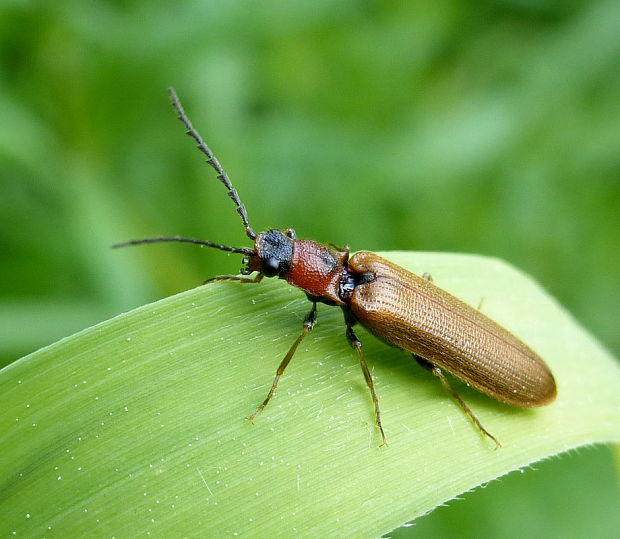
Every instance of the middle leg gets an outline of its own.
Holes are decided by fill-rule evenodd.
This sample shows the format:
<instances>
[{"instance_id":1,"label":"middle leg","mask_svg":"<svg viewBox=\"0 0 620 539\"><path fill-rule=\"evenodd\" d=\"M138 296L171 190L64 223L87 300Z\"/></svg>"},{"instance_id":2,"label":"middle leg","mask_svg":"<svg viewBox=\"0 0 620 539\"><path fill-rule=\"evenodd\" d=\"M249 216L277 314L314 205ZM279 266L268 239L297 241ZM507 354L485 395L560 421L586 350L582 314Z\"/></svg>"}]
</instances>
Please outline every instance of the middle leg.
<instances>
[{"instance_id":1,"label":"middle leg","mask_svg":"<svg viewBox=\"0 0 620 539\"><path fill-rule=\"evenodd\" d=\"M349 343L357 352L360 364L365 380L370 391L374 406L376 422L382 437L382 445L388 445L384 432L382 424L378 398L376 394L372 377L367 365L361 342L359 340L353 331L352 327L356 322L352 315L345 310L346 336Z\"/></svg>"}]
</instances>

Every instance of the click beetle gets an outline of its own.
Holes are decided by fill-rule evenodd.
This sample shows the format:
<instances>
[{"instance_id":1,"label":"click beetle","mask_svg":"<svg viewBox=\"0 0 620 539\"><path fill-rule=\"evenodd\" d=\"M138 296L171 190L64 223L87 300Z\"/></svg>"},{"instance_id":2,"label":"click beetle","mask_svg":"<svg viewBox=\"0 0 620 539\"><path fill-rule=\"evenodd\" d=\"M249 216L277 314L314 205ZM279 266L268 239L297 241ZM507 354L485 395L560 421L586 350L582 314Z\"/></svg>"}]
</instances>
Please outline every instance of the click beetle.
<instances>
[{"instance_id":1,"label":"click beetle","mask_svg":"<svg viewBox=\"0 0 620 539\"><path fill-rule=\"evenodd\" d=\"M162 242L186 242L244 255L241 275L223 275L210 278L205 283L224 280L258 284L264 277L277 277L302 290L313 305L304 320L303 329L280 364L267 396L248 419L252 421L267 405L273 396L281 377L299 345L315 325L317 318L317 303L341 307L344 317L346 338L356 353L374 405L375 420L382 438L382 446L387 443L382 423L379 403L361 344L353 329L358 322L383 341L410 353L417 362L432 372L479 429L499 446L498 440L488 432L450 384L444 374L444 370L489 396L515 407L539 407L550 403L556 398L556 385L552 374L542 359L524 343L489 317L435 285L428 274L420 277L371 252L361 250L351 255L348 245L342 248L309 240L297 238L293 229L272 230L256 233L250 225L246 209L223 168L191 123L173 89L169 89L170 98L179 118L227 190L243 223L246 235L254 242L253 247L232 247L198 239L179 237L163 237L140 239L117 244L113 247Z\"/></svg>"}]
</instances>

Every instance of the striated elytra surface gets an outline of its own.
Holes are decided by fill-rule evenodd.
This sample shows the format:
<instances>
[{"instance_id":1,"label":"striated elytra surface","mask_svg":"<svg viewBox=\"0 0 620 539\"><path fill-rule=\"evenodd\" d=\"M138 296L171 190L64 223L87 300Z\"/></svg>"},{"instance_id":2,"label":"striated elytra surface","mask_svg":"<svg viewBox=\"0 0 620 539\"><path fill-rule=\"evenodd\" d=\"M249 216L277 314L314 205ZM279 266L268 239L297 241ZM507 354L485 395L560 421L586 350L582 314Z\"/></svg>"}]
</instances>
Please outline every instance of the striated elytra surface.
<instances>
[{"instance_id":1,"label":"striated elytra surface","mask_svg":"<svg viewBox=\"0 0 620 539\"><path fill-rule=\"evenodd\" d=\"M556 398L556 385L549 368L539 356L522 341L489 317L430 282L371 252L360 251L349 260L349 267L358 272L375 274L374 281L356 286L351 302L351 307L358 320L376 335L394 346L419 355L487 394L510 405L522 407L535 407L548 404Z\"/></svg>"}]
</instances>

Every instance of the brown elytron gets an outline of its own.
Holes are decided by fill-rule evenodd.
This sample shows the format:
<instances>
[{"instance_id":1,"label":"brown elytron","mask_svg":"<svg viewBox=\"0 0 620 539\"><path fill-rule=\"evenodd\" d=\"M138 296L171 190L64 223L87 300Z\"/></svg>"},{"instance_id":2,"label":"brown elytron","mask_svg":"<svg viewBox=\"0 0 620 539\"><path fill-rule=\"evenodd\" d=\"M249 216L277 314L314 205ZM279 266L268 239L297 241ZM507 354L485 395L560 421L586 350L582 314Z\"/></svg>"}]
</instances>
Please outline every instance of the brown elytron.
<instances>
[{"instance_id":1,"label":"brown elytron","mask_svg":"<svg viewBox=\"0 0 620 539\"><path fill-rule=\"evenodd\" d=\"M524 407L542 406L553 401L556 395L556 388L552 374L540 357L521 341L497 323L480 312L432 283L373 253L363 251L355 254L349 261L349 269L358 273L371 273L377 277L372 282L358 285L353 292L350 307L359 322L380 338L399 348L409 351L442 368L486 394L513 406Z\"/></svg>"},{"instance_id":2,"label":"brown elytron","mask_svg":"<svg viewBox=\"0 0 620 539\"><path fill-rule=\"evenodd\" d=\"M216 170L218 179L224 184L242 220L247 236L254 241L254 247L231 247L199 239L176 237L149 238L121 243L113 247L172 241L198 244L245 255L241 276L221 275L205 281L229 280L244 283L258 283L265 277L278 277L301 289L313 304L304 321L303 330L281 362L266 398L248 419L252 421L266 406L274 394L281 376L303 339L314 327L317 317L317 303L341 307L344 315L347 340L356 352L374 404L376 424L386 445L377 395L361 344L352 327L359 322L381 339L412 354L417 361L433 373L480 430L499 446L497 439L489 433L449 383L441 369L445 370L488 395L513 406L526 407L542 406L553 401L556 395L556 386L552 375L545 363L529 347L488 317L431 283L429 279L417 276L371 252L361 251L349 258L349 247L338 248L310 240L299 240L292 229L278 230L273 229L257 234L251 228L247 212L231 182L212 152L192 125L174 91L169 89L172 103L190 136L196 141L198 149L207 156L207 163Z\"/></svg>"}]
</instances>

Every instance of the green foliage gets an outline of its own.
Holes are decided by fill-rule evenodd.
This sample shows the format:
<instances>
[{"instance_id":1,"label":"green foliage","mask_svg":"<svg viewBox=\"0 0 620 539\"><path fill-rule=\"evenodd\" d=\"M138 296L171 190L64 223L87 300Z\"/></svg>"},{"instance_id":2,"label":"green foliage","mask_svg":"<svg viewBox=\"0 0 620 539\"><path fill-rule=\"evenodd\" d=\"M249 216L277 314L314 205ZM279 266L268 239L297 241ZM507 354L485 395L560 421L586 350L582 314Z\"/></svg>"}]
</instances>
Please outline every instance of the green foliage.
<instances>
[{"instance_id":1,"label":"green foliage","mask_svg":"<svg viewBox=\"0 0 620 539\"><path fill-rule=\"evenodd\" d=\"M320 308L319 324L297 353L274 400L253 426L243 420L265 396L276 365L299 331L308 303L282 281L248 285L223 283L195 289L124 314L28 356L0 373L0 426L3 464L0 476L1 535L18 535L103 536L155 534L165 536L377 536L484 482L558 452L596 442L620 442L620 368L556 303L532 282L500 261L463 255L387 253L390 258L410 269L430 268L437 281L466 300L475 301L484 294L484 311L517 333L544 356L555 374L559 390L558 401L542 409L515 410L463 387L461 393L503 445L500 450L478 433L433 377L415 365L408 355L385 345L364 332L363 341L376 378L390 447L379 447L380 438L373 426L372 405L356 359L345 341L339 309ZM583 376L582 357L588 357L588 376Z\"/></svg>"},{"instance_id":2,"label":"green foliage","mask_svg":"<svg viewBox=\"0 0 620 539\"><path fill-rule=\"evenodd\" d=\"M620 333L617 329L620 261L620 138L619 3L615 0L439 2L312 2L240 1L26 2L6 0L0 9L0 365L114 315L196 285L212 275L238 271L239 259L180 245L120 252L107 249L116 241L160 234L183 234L237 245L245 239L231 204L186 137L169 107L165 88L174 84L192 118L236 184L256 229L293 226L299 235L370 250L395 249L480 253L502 258L531 274L617 355L620 351ZM598 491L566 511L564 503L543 503L546 512L531 519L531 525L562 521L573 531L606 521L599 511L619 494L603 482L612 459L604 453L571 455L573 492ZM542 490L564 496L566 475L561 470ZM482 504L471 512L500 522L496 506ZM458 509L455 513L460 535L468 534ZM594 468L602 472L578 477L576 470ZM589 358L583 358L583 377L588 377ZM450 511L444 511L445 528L450 529Z\"/></svg>"}]
</instances>

